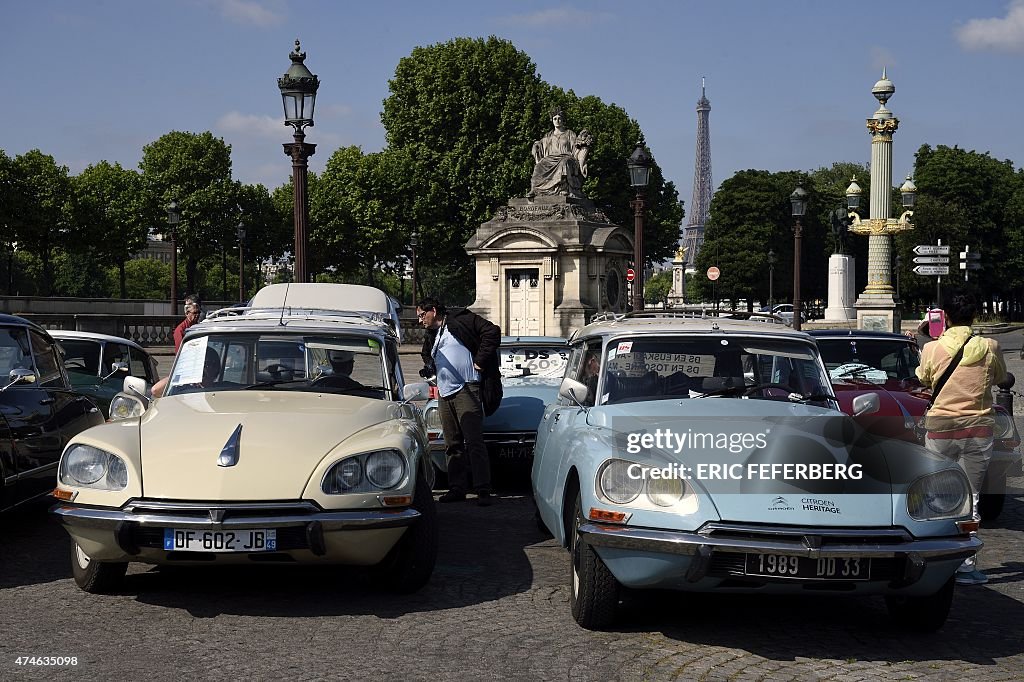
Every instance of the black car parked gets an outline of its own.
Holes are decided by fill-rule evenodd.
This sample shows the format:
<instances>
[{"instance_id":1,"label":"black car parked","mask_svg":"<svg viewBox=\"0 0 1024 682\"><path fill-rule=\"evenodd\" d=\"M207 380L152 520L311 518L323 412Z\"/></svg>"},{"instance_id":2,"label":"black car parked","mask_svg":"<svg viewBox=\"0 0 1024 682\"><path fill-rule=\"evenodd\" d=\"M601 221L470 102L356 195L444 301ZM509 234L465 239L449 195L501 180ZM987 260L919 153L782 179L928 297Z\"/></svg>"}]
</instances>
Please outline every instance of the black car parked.
<instances>
[{"instance_id":1,"label":"black car parked","mask_svg":"<svg viewBox=\"0 0 1024 682\"><path fill-rule=\"evenodd\" d=\"M73 392L54 340L45 329L20 317L0 314L0 482L0 510L8 509L21 503L49 493L55 487L57 467L64 447L71 438L81 431L104 422L103 414L88 398Z\"/></svg>"}]
</instances>

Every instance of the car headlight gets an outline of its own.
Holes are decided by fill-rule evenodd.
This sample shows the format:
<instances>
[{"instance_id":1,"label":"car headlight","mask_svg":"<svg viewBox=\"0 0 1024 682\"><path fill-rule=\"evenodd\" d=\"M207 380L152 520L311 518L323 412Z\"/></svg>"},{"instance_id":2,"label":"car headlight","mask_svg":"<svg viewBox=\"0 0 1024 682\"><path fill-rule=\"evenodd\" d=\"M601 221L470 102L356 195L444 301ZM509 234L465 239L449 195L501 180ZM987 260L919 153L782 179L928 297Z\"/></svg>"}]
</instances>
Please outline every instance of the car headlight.
<instances>
[{"instance_id":1,"label":"car headlight","mask_svg":"<svg viewBox=\"0 0 1024 682\"><path fill-rule=\"evenodd\" d=\"M653 504L663 507L668 507L678 502L682 498L685 491L685 485L682 479L678 478L658 478L647 481L647 497Z\"/></svg>"},{"instance_id":2,"label":"car headlight","mask_svg":"<svg viewBox=\"0 0 1024 682\"><path fill-rule=\"evenodd\" d=\"M322 488L324 493L333 495L355 493L370 493L395 488L405 479L406 469L406 459L398 450L378 450L347 457L332 465L323 479Z\"/></svg>"},{"instance_id":3,"label":"car headlight","mask_svg":"<svg viewBox=\"0 0 1024 682\"><path fill-rule=\"evenodd\" d=\"M394 488L402 479L404 474L404 459L398 452L391 450L384 450L371 453L366 458L366 476L370 483L379 488L384 489Z\"/></svg>"},{"instance_id":4,"label":"car headlight","mask_svg":"<svg viewBox=\"0 0 1024 682\"><path fill-rule=\"evenodd\" d=\"M1016 447L1020 441L1020 437L1017 431L1015 423L1009 412L998 406L995 408L994 439L998 441L1012 441L1012 443L1004 443L1001 447Z\"/></svg>"},{"instance_id":5,"label":"car headlight","mask_svg":"<svg viewBox=\"0 0 1024 682\"><path fill-rule=\"evenodd\" d=\"M111 401L109 411L109 416L110 420L121 420L141 416L145 410L143 403L139 399L118 393Z\"/></svg>"},{"instance_id":6,"label":"car headlight","mask_svg":"<svg viewBox=\"0 0 1024 682\"><path fill-rule=\"evenodd\" d=\"M972 501L970 485L965 475L958 469L949 469L922 477L912 484L907 495L908 512L912 518L923 520L958 517L970 514Z\"/></svg>"},{"instance_id":7,"label":"car headlight","mask_svg":"<svg viewBox=\"0 0 1024 682\"><path fill-rule=\"evenodd\" d=\"M598 475L598 484L603 495L612 502L618 504L628 504L639 496L643 487L643 478L638 475L641 467L632 462L619 459L611 459L604 463ZM634 476L629 476L631 466Z\"/></svg>"},{"instance_id":8,"label":"car headlight","mask_svg":"<svg viewBox=\"0 0 1024 682\"><path fill-rule=\"evenodd\" d=\"M127 485L128 479L127 468L124 460L116 455L88 445L77 444L70 447L61 459L59 474L59 481L64 485L105 490L123 490Z\"/></svg>"},{"instance_id":9,"label":"car headlight","mask_svg":"<svg viewBox=\"0 0 1024 682\"><path fill-rule=\"evenodd\" d=\"M442 430L442 428L439 411L437 407L430 407L425 412L424 419L427 430L433 432Z\"/></svg>"}]
</instances>

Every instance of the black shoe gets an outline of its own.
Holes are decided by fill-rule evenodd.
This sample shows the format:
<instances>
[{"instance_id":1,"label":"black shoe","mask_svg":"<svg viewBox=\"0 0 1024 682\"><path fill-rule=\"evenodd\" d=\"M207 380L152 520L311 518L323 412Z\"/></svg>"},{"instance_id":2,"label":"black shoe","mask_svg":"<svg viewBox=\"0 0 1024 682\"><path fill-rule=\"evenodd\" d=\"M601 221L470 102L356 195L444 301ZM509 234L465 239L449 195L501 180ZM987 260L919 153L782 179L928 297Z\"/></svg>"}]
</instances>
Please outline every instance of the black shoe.
<instances>
[{"instance_id":1,"label":"black shoe","mask_svg":"<svg viewBox=\"0 0 1024 682\"><path fill-rule=\"evenodd\" d=\"M496 502L498 498L489 492L479 492L477 499L477 506L484 507L491 506Z\"/></svg>"},{"instance_id":2,"label":"black shoe","mask_svg":"<svg viewBox=\"0 0 1024 682\"><path fill-rule=\"evenodd\" d=\"M449 491L441 495L438 500L441 503L448 503L461 502L466 500L466 493L464 492L453 490L449 490Z\"/></svg>"}]
</instances>

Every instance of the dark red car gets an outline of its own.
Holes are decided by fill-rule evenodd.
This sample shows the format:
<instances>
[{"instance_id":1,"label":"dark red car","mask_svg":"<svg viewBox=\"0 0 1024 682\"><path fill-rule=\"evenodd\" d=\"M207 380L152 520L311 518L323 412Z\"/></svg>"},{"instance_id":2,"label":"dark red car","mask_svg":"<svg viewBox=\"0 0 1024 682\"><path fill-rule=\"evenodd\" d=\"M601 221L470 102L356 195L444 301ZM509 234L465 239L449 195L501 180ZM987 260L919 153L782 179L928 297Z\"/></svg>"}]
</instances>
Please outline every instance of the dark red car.
<instances>
[{"instance_id":1,"label":"dark red car","mask_svg":"<svg viewBox=\"0 0 1024 682\"><path fill-rule=\"evenodd\" d=\"M865 428L874 433L888 437L917 442L913 427L923 415L930 399L930 391L922 386L916 376L916 370L920 362L920 352L916 340L900 334L860 330L833 329L810 331L831 378L833 389L844 412L852 414L852 400L859 395L876 392L881 406L876 413L854 418ZM996 406L995 447L981 495L979 510L984 520L994 520L1004 508L1006 477L1021 475L1020 437L1010 414L1000 406Z\"/></svg>"}]
</instances>

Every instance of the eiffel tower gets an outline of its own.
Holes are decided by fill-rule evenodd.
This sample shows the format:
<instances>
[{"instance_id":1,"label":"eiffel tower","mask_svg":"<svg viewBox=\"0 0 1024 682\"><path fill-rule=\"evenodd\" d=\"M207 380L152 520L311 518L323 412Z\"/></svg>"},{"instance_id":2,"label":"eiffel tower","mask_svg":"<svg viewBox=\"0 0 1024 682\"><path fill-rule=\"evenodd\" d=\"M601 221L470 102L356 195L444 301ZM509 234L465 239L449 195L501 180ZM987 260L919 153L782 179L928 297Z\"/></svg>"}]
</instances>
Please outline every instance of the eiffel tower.
<instances>
[{"instance_id":1,"label":"eiffel tower","mask_svg":"<svg viewBox=\"0 0 1024 682\"><path fill-rule=\"evenodd\" d=\"M692 196L689 212L689 219L684 234L684 247L686 251L686 267L693 267L703 243L705 225L708 219L713 190L709 123L710 103L705 94L705 82L702 76L702 93L696 107L697 117L696 153Z\"/></svg>"}]
</instances>

